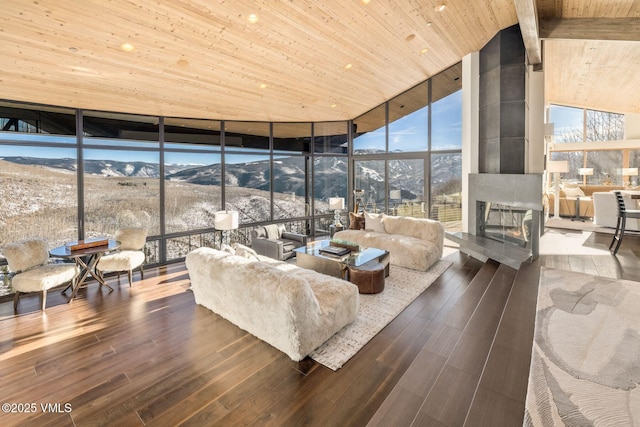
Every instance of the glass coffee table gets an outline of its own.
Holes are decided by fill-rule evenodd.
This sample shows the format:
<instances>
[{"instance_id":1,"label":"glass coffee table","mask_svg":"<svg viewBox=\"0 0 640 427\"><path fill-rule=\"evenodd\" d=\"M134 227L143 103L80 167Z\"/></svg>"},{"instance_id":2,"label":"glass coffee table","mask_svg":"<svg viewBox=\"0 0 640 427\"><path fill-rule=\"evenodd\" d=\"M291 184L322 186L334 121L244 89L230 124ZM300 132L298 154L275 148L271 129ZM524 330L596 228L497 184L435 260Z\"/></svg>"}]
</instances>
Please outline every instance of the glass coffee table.
<instances>
[{"instance_id":1,"label":"glass coffee table","mask_svg":"<svg viewBox=\"0 0 640 427\"><path fill-rule=\"evenodd\" d=\"M300 267L312 270L335 277L349 280L349 271L357 271L361 266L365 271L374 264L382 264L384 267L384 277L389 276L389 252L381 249L373 248L361 248L359 252L354 252L340 257L323 254L320 250L331 245L329 240L314 241L306 246L295 249L296 255L296 265Z\"/></svg>"}]
</instances>

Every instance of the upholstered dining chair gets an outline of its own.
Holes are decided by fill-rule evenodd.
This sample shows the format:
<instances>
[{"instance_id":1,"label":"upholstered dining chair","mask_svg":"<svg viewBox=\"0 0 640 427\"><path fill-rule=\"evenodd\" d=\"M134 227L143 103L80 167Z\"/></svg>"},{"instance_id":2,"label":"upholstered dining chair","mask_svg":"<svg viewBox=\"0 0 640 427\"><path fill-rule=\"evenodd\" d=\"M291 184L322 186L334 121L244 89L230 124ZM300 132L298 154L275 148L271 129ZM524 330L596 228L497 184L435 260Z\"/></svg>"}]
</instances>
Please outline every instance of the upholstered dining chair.
<instances>
[{"instance_id":1,"label":"upholstered dining chair","mask_svg":"<svg viewBox=\"0 0 640 427\"><path fill-rule=\"evenodd\" d=\"M126 271L128 275L129 286L131 287L132 283L132 273L134 269L139 268L141 279L143 278L143 265L146 257L143 251L148 231L143 227L129 227L117 230L114 237L120 244L118 250L112 253L102 256L99 260L96 266L97 273L102 277L105 272L122 272Z\"/></svg>"},{"instance_id":2,"label":"upholstered dining chair","mask_svg":"<svg viewBox=\"0 0 640 427\"><path fill-rule=\"evenodd\" d=\"M47 291L52 288L69 283L73 287L80 271L76 264L64 263L55 263L49 264L49 254L47 244L43 239L31 239L8 244L1 249L8 263L9 270L14 273L11 283L15 291L14 306L16 311L21 293L41 292L41 310L45 311Z\"/></svg>"},{"instance_id":3,"label":"upholstered dining chair","mask_svg":"<svg viewBox=\"0 0 640 427\"><path fill-rule=\"evenodd\" d=\"M620 191L614 191L616 198L618 213L616 228L613 238L609 247L609 249L613 255L616 255L621 245L623 239L626 226L626 222L627 218L631 218L640 219L640 210L630 210L626 209L625 201Z\"/></svg>"}]
</instances>

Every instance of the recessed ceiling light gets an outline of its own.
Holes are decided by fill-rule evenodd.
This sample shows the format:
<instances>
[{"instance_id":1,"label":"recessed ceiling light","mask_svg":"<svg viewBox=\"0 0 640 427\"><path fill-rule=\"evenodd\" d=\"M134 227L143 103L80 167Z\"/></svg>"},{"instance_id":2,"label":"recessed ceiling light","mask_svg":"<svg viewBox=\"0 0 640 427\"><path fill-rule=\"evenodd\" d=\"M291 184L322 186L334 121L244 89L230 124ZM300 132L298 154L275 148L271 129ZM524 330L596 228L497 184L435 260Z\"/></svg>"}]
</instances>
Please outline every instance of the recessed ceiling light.
<instances>
[{"instance_id":1,"label":"recessed ceiling light","mask_svg":"<svg viewBox=\"0 0 640 427\"><path fill-rule=\"evenodd\" d=\"M124 51L128 52L132 52L135 48L131 43L125 43L121 44L120 48Z\"/></svg>"},{"instance_id":2,"label":"recessed ceiling light","mask_svg":"<svg viewBox=\"0 0 640 427\"><path fill-rule=\"evenodd\" d=\"M331 107L332 108L336 108L337 105L335 103L331 104L330 108Z\"/></svg>"},{"instance_id":3,"label":"recessed ceiling light","mask_svg":"<svg viewBox=\"0 0 640 427\"><path fill-rule=\"evenodd\" d=\"M420 54L422 55L428 52L429 50L428 48L424 48L420 50Z\"/></svg>"},{"instance_id":4,"label":"recessed ceiling light","mask_svg":"<svg viewBox=\"0 0 640 427\"><path fill-rule=\"evenodd\" d=\"M177 65L180 67L185 68L189 67L190 64L188 60L184 58L182 58L177 61Z\"/></svg>"},{"instance_id":5,"label":"recessed ceiling light","mask_svg":"<svg viewBox=\"0 0 640 427\"><path fill-rule=\"evenodd\" d=\"M267 88L267 84L263 83L259 85L260 89L264 89Z\"/></svg>"},{"instance_id":6,"label":"recessed ceiling light","mask_svg":"<svg viewBox=\"0 0 640 427\"><path fill-rule=\"evenodd\" d=\"M69 47L68 50L73 53L79 52L77 51L79 50L75 47Z\"/></svg>"},{"instance_id":7,"label":"recessed ceiling light","mask_svg":"<svg viewBox=\"0 0 640 427\"><path fill-rule=\"evenodd\" d=\"M426 25L428 27L430 27L432 24L431 20L430 22L429 20Z\"/></svg>"},{"instance_id":8,"label":"recessed ceiling light","mask_svg":"<svg viewBox=\"0 0 640 427\"><path fill-rule=\"evenodd\" d=\"M446 4L444 3L440 3L435 8L434 7L435 11L440 12L444 11L445 7L446 9Z\"/></svg>"},{"instance_id":9,"label":"recessed ceiling light","mask_svg":"<svg viewBox=\"0 0 640 427\"><path fill-rule=\"evenodd\" d=\"M344 67L345 69L349 69L352 68L352 64L350 63L346 64Z\"/></svg>"},{"instance_id":10,"label":"recessed ceiling light","mask_svg":"<svg viewBox=\"0 0 640 427\"><path fill-rule=\"evenodd\" d=\"M256 23L258 20L258 16L256 14L252 13L247 16L247 20L250 21L248 22L253 24Z\"/></svg>"},{"instance_id":11,"label":"recessed ceiling light","mask_svg":"<svg viewBox=\"0 0 640 427\"><path fill-rule=\"evenodd\" d=\"M361 3L366 5L370 3L370 0L361 0Z\"/></svg>"}]
</instances>

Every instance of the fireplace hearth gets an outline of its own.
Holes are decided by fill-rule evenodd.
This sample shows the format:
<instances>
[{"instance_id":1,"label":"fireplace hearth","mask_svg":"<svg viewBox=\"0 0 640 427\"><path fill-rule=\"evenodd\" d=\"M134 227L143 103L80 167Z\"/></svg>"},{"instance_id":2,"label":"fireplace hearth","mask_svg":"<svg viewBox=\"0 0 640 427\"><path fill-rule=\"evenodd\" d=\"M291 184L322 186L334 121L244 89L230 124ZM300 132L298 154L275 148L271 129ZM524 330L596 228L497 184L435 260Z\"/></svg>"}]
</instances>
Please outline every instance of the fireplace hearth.
<instances>
[{"instance_id":1,"label":"fireplace hearth","mask_svg":"<svg viewBox=\"0 0 640 427\"><path fill-rule=\"evenodd\" d=\"M539 241L543 209L542 204L542 174L469 174L468 204L468 233L454 233L451 237L460 244L460 250L483 261L490 258L518 269L521 262L528 259L537 259L539 252Z\"/></svg>"}]
</instances>

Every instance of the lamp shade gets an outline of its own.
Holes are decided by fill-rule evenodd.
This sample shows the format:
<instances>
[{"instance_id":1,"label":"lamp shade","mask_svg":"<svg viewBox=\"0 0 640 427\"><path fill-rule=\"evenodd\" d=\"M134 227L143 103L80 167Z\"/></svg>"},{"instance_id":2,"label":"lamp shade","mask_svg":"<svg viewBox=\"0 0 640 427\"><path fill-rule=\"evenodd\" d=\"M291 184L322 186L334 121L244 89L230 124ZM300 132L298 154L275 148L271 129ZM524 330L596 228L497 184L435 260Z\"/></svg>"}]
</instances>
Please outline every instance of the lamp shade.
<instances>
[{"instance_id":1,"label":"lamp shade","mask_svg":"<svg viewBox=\"0 0 640 427\"><path fill-rule=\"evenodd\" d=\"M547 164L547 172L553 172L564 173L569 172L569 165L568 161L564 160L565 161L548 161Z\"/></svg>"},{"instance_id":2,"label":"lamp shade","mask_svg":"<svg viewBox=\"0 0 640 427\"><path fill-rule=\"evenodd\" d=\"M638 168L623 168L622 171L621 175L626 176L637 176L638 174Z\"/></svg>"},{"instance_id":3,"label":"lamp shade","mask_svg":"<svg viewBox=\"0 0 640 427\"><path fill-rule=\"evenodd\" d=\"M398 200L401 199L401 190L391 190L390 193L390 199L394 200Z\"/></svg>"},{"instance_id":4,"label":"lamp shade","mask_svg":"<svg viewBox=\"0 0 640 427\"><path fill-rule=\"evenodd\" d=\"M215 229L220 230L228 230L237 229L239 225L239 213L236 211L219 211L215 213L215 218L214 223Z\"/></svg>"},{"instance_id":5,"label":"lamp shade","mask_svg":"<svg viewBox=\"0 0 640 427\"><path fill-rule=\"evenodd\" d=\"M345 198L336 197L334 198L329 198L329 205L331 210L343 210L345 206Z\"/></svg>"},{"instance_id":6,"label":"lamp shade","mask_svg":"<svg viewBox=\"0 0 640 427\"><path fill-rule=\"evenodd\" d=\"M579 168L578 171L579 175L585 176L588 175L593 175L594 171L593 168Z\"/></svg>"}]
</instances>

